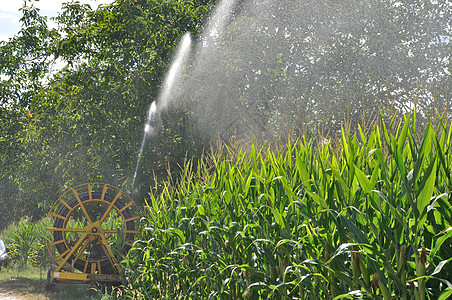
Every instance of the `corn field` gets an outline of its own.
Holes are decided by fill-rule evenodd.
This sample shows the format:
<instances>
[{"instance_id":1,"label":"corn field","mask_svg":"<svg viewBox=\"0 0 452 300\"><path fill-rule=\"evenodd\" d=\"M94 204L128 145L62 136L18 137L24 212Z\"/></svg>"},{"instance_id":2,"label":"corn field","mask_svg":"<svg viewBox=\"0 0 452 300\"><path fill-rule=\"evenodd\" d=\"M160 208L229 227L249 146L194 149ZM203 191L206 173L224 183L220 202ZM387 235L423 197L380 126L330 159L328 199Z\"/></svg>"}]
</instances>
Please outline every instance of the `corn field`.
<instances>
[{"instance_id":1,"label":"corn field","mask_svg":"<svg viewBox=\"0 0 452 300\"><path fill-rule=\"evenodd\" d=\"M452 294L452 246L451 180L452 162L452 123L441 116L437 125L428 125L421 135L417 134L415 113L398 123L381 121L368 130L360 129L355 135L344 129L338 141L290 140L282 147L274 147L226 148L193 166L186 162L181 180L176 184L167 183L162 194L151 194L142 239L136 245L131 259L125 262L129 283L125 297L153 299L350 299L358 298L379 299L445 299Z\"/></svg>"}]
</instances>

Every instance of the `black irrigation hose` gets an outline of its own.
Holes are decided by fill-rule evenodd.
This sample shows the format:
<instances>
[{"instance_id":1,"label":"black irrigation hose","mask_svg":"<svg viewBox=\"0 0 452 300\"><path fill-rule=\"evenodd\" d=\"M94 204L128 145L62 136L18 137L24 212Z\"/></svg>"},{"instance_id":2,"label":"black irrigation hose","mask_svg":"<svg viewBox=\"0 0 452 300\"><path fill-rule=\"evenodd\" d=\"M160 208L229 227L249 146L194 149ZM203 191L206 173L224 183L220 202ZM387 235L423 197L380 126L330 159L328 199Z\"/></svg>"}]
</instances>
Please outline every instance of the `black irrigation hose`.
<instances>
[{"instance_id":1,"label":"black irrigation hose","mask_svg":"<svg viewBox=\"0 0 452 300\"><path fill-rule=\"evenodd\" d=\"M57 251L61 254L68 250L68 246L64 240L63 242L63 231L54 231L53 234L55 242L62 241L56 245ZM101 272L104 274L112 274L114 269L109 260L106 258L100 261ZM66 219L73 210L69 210L64 204L56 213ZM86 260L78 258L74 263L75 268L83 272L85 267ZM64 220L55 216L54 228L64 228ZM118 210L122 209L126 204L118 197L113 206ZM75 196L65 203L73 208L79 203ZM135 230L135 225L134 220L126 221L126 230ZM125 220L132 218L130 211L130 207L121 212ZM79 194L79 198L82 203L90 199L88 192ZM101 200L102 192L93 191L92 194L92 199L97 200L95 199ZM104 200L111 203L115 198L111 195L107 193L104 196ZM132 233L127 233L125 237L125 241L133 240L134 234ZM125 243L122 252L125 256L131 247ZM88 261L87 272L90 272L93 263L97 263L97 261ZM72 255L69 261L74 260L76 256ZM108 248L108 245L104 246Z\"/></svg>"}]
</instances>

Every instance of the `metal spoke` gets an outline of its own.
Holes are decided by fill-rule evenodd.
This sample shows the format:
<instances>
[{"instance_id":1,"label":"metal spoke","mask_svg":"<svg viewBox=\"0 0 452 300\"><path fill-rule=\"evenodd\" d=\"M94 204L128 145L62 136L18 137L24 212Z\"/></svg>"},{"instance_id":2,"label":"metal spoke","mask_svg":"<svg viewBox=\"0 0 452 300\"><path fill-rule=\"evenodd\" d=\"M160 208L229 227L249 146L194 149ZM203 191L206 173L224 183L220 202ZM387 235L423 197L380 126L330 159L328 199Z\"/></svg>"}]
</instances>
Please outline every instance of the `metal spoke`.
<instances>
[{"instance_id":1,"label":"metal spoke","mask_svg":"<svg viewBox=\"0 0 452 300\"><path fill-rule=\"evenodd\" d=\"M94 223L92 222L90 217L86 210L86 209L83 204L79 197L79 196L76 190L74 189L72 189L72 191L78 202L89 223L90 224Z\"/></svg>"},{"instance_id":2,"label":"metal spoke","mask_svg":"<svg viewBox=\"0 0 452 300\"><path fill-rule=\"evenodd\" d=\"M85 229L73 228L46 228L46 230L50 231L54 231L71 232L85 232Z\"/></svg>"},{"instance_id":3,"label":"metal spoke","mask_svg":"<svg viewBox=\"0 0 452 300\"><path fill-rule=\"evenodd\" d=\"M111 202L109 206L103 215L100 220L101 225L102 224L106 218L110 213L116 201L121 195L122 194L120 190L115 197Z\"/></svg>"}]
</instances>

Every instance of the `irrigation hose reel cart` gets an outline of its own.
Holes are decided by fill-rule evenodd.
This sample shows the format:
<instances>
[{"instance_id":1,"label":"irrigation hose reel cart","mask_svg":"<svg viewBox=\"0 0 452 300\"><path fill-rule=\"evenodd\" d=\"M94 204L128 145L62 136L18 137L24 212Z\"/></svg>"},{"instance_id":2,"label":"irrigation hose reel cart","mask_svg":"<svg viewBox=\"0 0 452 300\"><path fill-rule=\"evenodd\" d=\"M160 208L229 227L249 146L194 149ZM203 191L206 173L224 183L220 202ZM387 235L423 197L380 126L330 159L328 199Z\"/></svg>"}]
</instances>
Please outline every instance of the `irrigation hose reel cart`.
<instances>
[{"instance_id":1,"label":"irrigation hose reel cart","mask_svg":"<svg viewBox=\"0 0 452 300\"><path fill-rule=\"evenodd\" d=\"M135 236L141 233L137 228L136 222L139 218L136 206L128 194L117 188L107 184L95 183L87 183L70 189L61 196L54 204L49 213L53 223L51 228L46 228L52 238L46 243L53 263L49 269L47 283L49 288L55 283L90 283L91 287L95 283L111 284L112 285L120 283L120 265L118 261L127 254L131 247Z\"/></svg>"}]
</instances>

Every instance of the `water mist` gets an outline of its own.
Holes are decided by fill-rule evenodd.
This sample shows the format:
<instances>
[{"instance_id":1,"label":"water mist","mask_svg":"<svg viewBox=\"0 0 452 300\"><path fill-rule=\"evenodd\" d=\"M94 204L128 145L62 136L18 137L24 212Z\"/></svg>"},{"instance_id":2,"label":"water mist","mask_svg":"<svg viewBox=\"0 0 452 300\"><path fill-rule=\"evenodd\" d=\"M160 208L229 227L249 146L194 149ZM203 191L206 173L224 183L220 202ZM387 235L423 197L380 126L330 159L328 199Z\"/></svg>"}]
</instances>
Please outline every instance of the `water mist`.
<instances>
[{"instance_id":1,"label":"water mist","mask_svg":"<svg viewBox=\"0 0 452 300\"><path fill-rule=\"evenodd\" d=\"M149 109L145 123L143 137L133 177L132 188L136 185L135 184L141 160L145 146L147 138L153 135L155 130L154 126L157 120L159 113L167 107L170 100L175 94L174 87L180 78L180 73L183 68L190 51L191 41L191 37L189 33L186 33L182 38L179 44L171 66L164 79L162 88L156 101L153 101Z\"/></svg>"},{"instance_id":2,"label":"water mist","mask_svg":"<svg viewBox=\"0 0 452 300\"><path fill-rule=\"evenodd\" d=\"M447 103L447 91L450 86L450 41L452 37L448 18L444 15L426 13L427 9L411 5L407 2L381 1L322 1L262 0L225 1L218 5L192 54L191 68L182 83L180 100L191 113L191 122L201 134L215 140L219 136L227 140L233 135L239 138L265 135L269 139L288 129L302 126L312 132L320 130L339 132L343 120L348 119L353 123L361 120L363 110L378 116L378 105L404 110L416 95L417 103L426 109L433 106L432 99L441 97L436 103ZM428 11L452 11L452 7L444 5L444 1L428 1L432 7ZM422 85L418 98L417 94L419 81Z\"/></svg>"},{"instance_id":3,"label":"water mist","mask_svg":"<svg viewBox=\"0 0 452 300\"><path fill-rule=\"evenodd\" d=\"M325 1L320 5L318 1L268 0L223 0L217 5L190 56L190 64L186 63L191 43L190 35L183 36L156 103L156 113L171 103L178 104L190 111L188 123L199 135L216 140L219 136L225 140L231 137L244 138L263 135L270 140L280 133L300 126L312 134L321 131L339 132L343 121L357 122L361 120L362 112L377 114L380 106L402 109L416 96L418 105L427 108L432 106L432 99L438 97L437 103L447 103L447 89L450 85L450 48L451 33L447 15L425 14L424 8L410 5L408 1L403 2L365 0L360 2L347 0ZM444 1L431 1L432 11L452 10L444 5ZM423 85L418 98L418 84L421 79Z\"/></svg>"}]
</instances>

